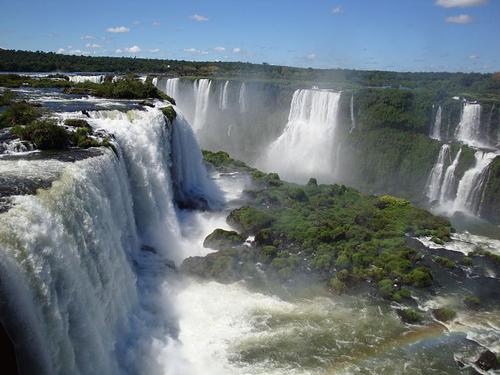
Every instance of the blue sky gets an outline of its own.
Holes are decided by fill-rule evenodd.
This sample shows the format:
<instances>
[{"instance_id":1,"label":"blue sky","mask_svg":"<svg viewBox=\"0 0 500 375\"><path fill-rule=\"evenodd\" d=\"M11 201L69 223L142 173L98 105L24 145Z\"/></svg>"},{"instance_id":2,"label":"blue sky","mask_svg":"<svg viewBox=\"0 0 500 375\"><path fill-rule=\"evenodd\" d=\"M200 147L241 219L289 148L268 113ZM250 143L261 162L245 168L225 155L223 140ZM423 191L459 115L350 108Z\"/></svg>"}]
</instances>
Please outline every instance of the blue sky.
<instances>
[{"instance_id":1,"label":"blue sky","mask_svg":"<svg viewBox=\"0 0 500 375\"><path fill-rule=\"evenodd\" d=\"M2 2L0 17L0 48L53 51L64 53L115 56L130 56L198 60L244 61L306 67L372 69L407 71L475 71L488 72L500 70L500 0L259 0L248 1L230 0L218 0L108 1L28 0Z\"/></svg>"}]
</instances>

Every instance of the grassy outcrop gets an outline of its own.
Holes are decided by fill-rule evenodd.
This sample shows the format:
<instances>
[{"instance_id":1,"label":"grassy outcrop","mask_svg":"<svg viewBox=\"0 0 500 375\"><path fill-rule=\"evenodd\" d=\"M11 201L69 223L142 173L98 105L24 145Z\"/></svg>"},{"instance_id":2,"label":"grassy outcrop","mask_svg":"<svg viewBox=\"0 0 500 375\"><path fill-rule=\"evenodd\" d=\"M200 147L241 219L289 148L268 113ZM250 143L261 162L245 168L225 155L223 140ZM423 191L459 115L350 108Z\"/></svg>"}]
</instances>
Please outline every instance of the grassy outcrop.
<instances>
[{"instance_id":1,"label":"grassy outcrop","mask_svg":"<svg viewBox=\"0 0 500 375\"><path fill-rule=\"evenodd\" d=\"M381 197L365 195L351 188L339 185L318 185L314 179L304 186L288 183L279 179L276 174L267 174L251 169L249 173L254 179L256 188L246 191L247 204L230 212L226 221L244 236L255 235L255 247L250 250L243 246L220 246L225 251L211 254L211 261L205 264L209 268L215 264L219 267L221 263L216 261L219 253L227 267L237 264L238 270L227 270L225 274L237 279L257 277L256 262L271 279L286 282L306 275L323 280L325 286L339 293L364 285L373 285L383 298L401 301L412 296L408 287L425 288L433 284L432 272L422 262L422 257L417 250L407 245L406 235L433 236L441 241L449 241L452 229L449 222L411 204L406 200L386 195ZM235 163L226 153L205 153L206 157L224 170ZM185 261L184 269L195 274L204 266L201 258L192 258ZM202 274L218 274L212 270L203 270Z\"/></svg>"}]
</instances>

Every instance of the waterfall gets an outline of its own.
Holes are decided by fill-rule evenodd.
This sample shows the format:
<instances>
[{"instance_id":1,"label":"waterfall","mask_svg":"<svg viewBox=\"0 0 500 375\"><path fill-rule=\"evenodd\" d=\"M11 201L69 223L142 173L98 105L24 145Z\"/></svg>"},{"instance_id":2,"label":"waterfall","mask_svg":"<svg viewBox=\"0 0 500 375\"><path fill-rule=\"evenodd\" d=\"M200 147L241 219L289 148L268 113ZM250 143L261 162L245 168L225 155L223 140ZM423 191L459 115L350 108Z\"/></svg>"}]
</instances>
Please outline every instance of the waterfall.
<instances>
[{"instance_id":1,"label":"waterfall","mask_svg":"<svg viewBox=\"0 0 500 375\"><path fill-rule=\"evenodd\" d=\"M455 170L458 165L462 151L460 148L450 166L446 170L443 181L440 191L439 203L443 204L453 199L455 190L456 182Z\"/></svg>"},{"instance_id":2,"label":"waterfall","mask_svg":"<svg viewBox=\"0 0 500 375\"><path fill-rule=\"evenodd\" d=\"M180 79L178 78L172 78L166 79L162 78L158 79L159 78L154 78L152 82L159 89L176 100L178 99L179 89L179 83Z\"/></svg>"},{"instance_id":3,"label":"waterfall","mask_svg":"<svg viewBox=\"0 0 500 375\"><path fill-rule=\"evenodd\" d=\"M486 182L488 167L493 160L498 155L490 152L476 151L475 156L475 164L471 169L467 170L458 185L457 193L454 205L454 210L466 212L474 215L478 215L481 202L483 189Z\"/></svg>"},{"instance_id":4,"label":"waterfall","mask_svg":"<svg viewBox=\"0 0 500 375\"><path fill-rule=\"evenodd\" d=\"M88 76L80 75L75 75L73 76L69 76L69 81L75 83L77 83L90 82L99 84L104 82L105 75L101 75Z\"/></svg>"},{"instance_id":5,"label":"waterfall","mask_svg":"<svg viewBox=\"0 0 500 375\"><path fill-rule=\"evenodd\" d=\"M229 81L226 81L221 91L220 90L219 105L219 109L224 110L226 110L228 107L228 91Z\"/></svg>"},{"instance_id":6,"label":"waterfall","mask_svg":"<svg viewBox=\"0 0 500 375\"><path fill-rule=\"evenodd\" d=\"M197 142L191 126L180 111L176 109L177 115L172 127L172 151L174 187L176 191L176 201L184 206L191 207L215 208L221 206L222 202L222 195L216 187L212 180L209 179L203 163L203 157Z\"/></svg>"},{"instance_id":7,"label":"waterfall","mask_svg":"<svg viewBox=\"0 0 500 375\"><path fill-rule=\"evenodd\" d=\"M465 103L463 108L462 113L461 119L455 131L455 138L459 141L472 146L482 146L481 139L481 131L480 127L481 123L480 119L481 111L481 104Z\"/></svg>"},{"instance_id":8,"label":"waterfall","mask_svg":"<svg viewBox=\"0 0 500 375\"><path fill-rule=\"evenodd\" d=\"M260 163L265 169L278 172L288 179L295 181L305 181L310 177L321 178L331 180L334 161L334 148L337 125L338 125L337 116L339 105L340 93L322 90L299 89L294 92L289 114L288 122L281 136L269 146L267 154Z\"/></svg>"},{"instance_id":9,"label":"waterfall","mask_svg":"<svg viewBox=\"0 0 500 375\"><path fill-rule=\"evenodd\" d=\"M69 164L50 190L41 190L36 196L14 196L15 206L0 216L0 260L2 307L2 314L17 346L21 373L54 374L122 374L118 342L124 342L130 330L129 316L136 306L138 298L134 275L129 258L139 244L132 207L132 197L125 168L108 150L104 155ZM26 160L18 163L26 169Z\"/></svg>"},{"instance_id":10,"label":"waterfall","mask_svg":"<svg viewBox=\"0 0 500 375\"><path fill-rule=\"evenodd\" d=\"M351 95L350 104L350 111L351 123L351 127L349 132L352 133L355 128L356 128L356 124L354 112L354 97L355 96Z\"/></svg>"},{"instance_id":11,"label":"waterfall","mask_svg":"<svg viewBox=\"0 0 500 375\"><path fill-rule=\"evenodd\" d=\"M438 140L441 140L441 134L442 114L442 107L438 106L436 113L434 122L430 132L430 138Z\"/></svg>"},{"instance_id":12,"label":"waterfall","mask_svg":"<svg viewBox=\"0 0 500 375\"><path fill-rule=\"evenodd\" d=\"M240 87L239 96L239 101L240 111L241 113L245 113L247 110L246 87L246 86L245 82L242 82Z\"/></svg>"},{"instance_id":13,"label":"waterfall","mask_svg":"<svg viewBox=\"0 0 500 375\"><path fill-rule=\"evenodd\" d=\"M207 114L209 105L209 97L211 85L212 81L208 79L200 79L194 82L195 109L195 113L193 123L193 128L198 131L203 128L207 118Z\"/></svg>"},{"instance_id":14,"label":"waterfall","mask_svg":"<svg viewBox=\"0 0 500 375\"><path fill-rule=\"evenodd\" d=\"M51 161L13 160L3 161L0 167L4 173L15 171L19 177L36 178L33 167L42 175L49 173L59 176L48 190L39 190L36 195L14 196L12 209L0 214L0 271L2 276L0 313L17 346L22 373L53 374L93 374L152 373L144 370L155 366L152 347L176 335L168 312L169 306L162 287L169 269L169 258L179 263L183 256L178 250L182 244L174 198L176 189L180 189L185 198L212 203L218 198L203 166L200 151L189 125L179 112L179 119L172 126L157 108L127 111L90 111L87 120L95 130L104 130L114 136L117 155L110 149L101 149L102 154L72 163Z\"/></svg>"},{"instance_id":15,"label":"waterfall","mask_svg":"<svg viewBox=\"0 0 500 375\"><path fill-rule=\"evenodd\" d=\"M426 191L426 195L431 202L437 200L440 195L441 186L443 178L443 173L446 162L450 159L450 146L447 144L443 144L439 152L438 158L436 163L432 169L428 179L427 187Z\"/></svg>"}]
</instances>

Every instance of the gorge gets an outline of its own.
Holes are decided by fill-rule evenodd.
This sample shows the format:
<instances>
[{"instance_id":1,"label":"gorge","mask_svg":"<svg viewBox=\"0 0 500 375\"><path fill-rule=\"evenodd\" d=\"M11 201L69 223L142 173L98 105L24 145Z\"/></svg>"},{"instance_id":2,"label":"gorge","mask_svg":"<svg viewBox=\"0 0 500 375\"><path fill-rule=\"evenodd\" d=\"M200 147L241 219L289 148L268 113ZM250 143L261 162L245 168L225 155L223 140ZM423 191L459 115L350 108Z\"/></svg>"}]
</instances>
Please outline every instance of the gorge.
<instances>
[{"instance_id":1,"label":"gorge","mask_svg":"<svg viewBox=\"0 0 500 375\"><path fill-rule=\"evenodd\" d=\"M20 373L75 374L231 374L416 373L493 373L477 364L487 350L499 354L498 235L498 140L500 125L498 105L446 98L440 103L427 101L422 111L413 108L419 94L402 89L353 89L288 85L240 79L191 78L144 75L144 85L150 82L176 101L163 98L131 99L100 98L48 88L20 87L11 89L20 100L41 104L61 127L69 128L67 120L79 120L90 125L92 136L102 142L109 138L111 147L70 148L64 151L41 150L1 129L0 139L0 214L1 320L15 346ZM408 201L442 215L471 217L463 229L452 230L449 222L412 205ZM81 75L71 83L106 85L105 79L94 80ZM381 115L382 109L402 108L403 118ZM492 234L488 238L472 230L478 221ZM425 121L411 128L422 113Z\"/></svg>"}]
</instances>

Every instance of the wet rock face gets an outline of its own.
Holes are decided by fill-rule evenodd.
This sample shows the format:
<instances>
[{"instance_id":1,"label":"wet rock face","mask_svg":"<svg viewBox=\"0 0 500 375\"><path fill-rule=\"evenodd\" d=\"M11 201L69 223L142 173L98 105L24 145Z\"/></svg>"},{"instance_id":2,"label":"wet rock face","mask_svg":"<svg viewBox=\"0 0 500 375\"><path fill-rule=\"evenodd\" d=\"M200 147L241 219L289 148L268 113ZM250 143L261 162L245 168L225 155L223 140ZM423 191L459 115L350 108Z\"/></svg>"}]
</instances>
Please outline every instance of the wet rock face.
<instances>
[{"instance_id":1,"label":"wet rock face","mask_svg":"<svg viewBox=\"0 0 500 375\"><path fill-rule=\"evenodd\" d=\"M2 374L9 375L16 375L19 373L18 371L14 345L10 337L2 324L0 322L0 352L2 360L1 369L2 367Z\"/></svg>"},{"instance_id":2,"label":"wet rock face","mask_svg":"<svg viewBox=\"0 0 500 375\"><path fill-rule=\"evenodd\" d=\"M483 370L488 371L491 369L495 369L495 370L500 368L500 364L495 354L489 350L488 350L484 352L483 352L475 363L477 366Z\"/></svg>"}]
</instances>

